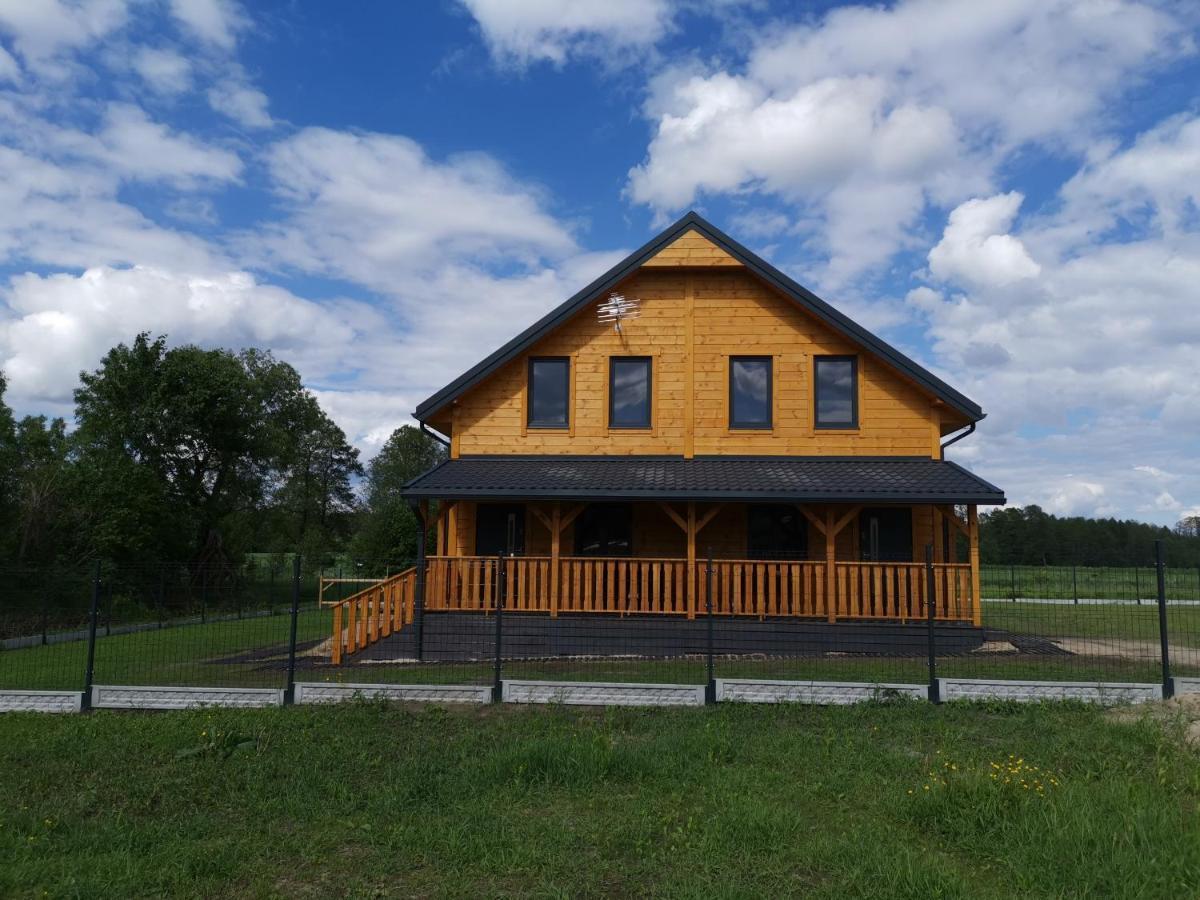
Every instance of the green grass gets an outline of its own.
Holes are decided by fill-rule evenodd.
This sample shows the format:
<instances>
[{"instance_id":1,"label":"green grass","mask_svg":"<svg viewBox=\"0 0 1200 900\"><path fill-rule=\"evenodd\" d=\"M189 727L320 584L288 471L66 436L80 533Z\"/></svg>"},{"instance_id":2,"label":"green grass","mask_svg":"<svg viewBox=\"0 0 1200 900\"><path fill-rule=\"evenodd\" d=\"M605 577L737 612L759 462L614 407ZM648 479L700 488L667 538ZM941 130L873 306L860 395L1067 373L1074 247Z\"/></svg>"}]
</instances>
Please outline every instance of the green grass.
<instances>
[{"instance_id":1,"label":"green grass","mask_svg":"<svg viewBox=\"0 0 1200 900\"><path fill-rule=\"evenodd\" d=\"M573 710L561 708L418 709L356 703L334 708L49 717L29 714L0 716L0 767L6 774L0 805L0 896L441 897L512 896L559 897L642 896L685 897L945 898L1186 897L1200 892L1200 761L1169 724L1116 724L1102 711L1069 704L1038 706L883 703L844 708L727 706L684 710ZM1019 758L1046 786L1042 793L988 776Z\"/></svg>"},{"instance_id":2,"label":"green grass","mask_svg":"<svg viewBox=\"0 0 1200 900\"><path fill-rule=\"evenodd\" d=\"M1156 575L1154 567L1016 566L985 564L981 566L981 594L986 599L1009 599L1022 598L1071 599L1078 598L1136 600L1139 596L1143 601L1156 596ZM1168 568L1165 573L1166 596L1170 600L1200 600L1200 570L1193 568Z\"/></svg>"}]
</instances>

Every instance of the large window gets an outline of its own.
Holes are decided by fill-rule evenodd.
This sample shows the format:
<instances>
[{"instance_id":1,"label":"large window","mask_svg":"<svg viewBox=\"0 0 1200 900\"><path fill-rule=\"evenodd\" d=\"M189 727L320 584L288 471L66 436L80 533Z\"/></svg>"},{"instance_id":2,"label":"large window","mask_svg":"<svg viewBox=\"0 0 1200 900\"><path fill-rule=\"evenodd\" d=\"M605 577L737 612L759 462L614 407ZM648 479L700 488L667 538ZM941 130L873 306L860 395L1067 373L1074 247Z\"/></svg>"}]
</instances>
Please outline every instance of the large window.
<instances>
[{"instance_id":1,"label":"large window","mask_svg":"<svg viewBox=\"0 0 1200 900\"><path fill-rule=\"evenodd\" d=\"M807 523L800 511L794 505L753 505L748 508L748 530L747 551L749 559L790 559L795 560L807 558Z\"/></svg>"},{"instance_id":2,"label":"large window","mask_svg":"<svg viewBox=\"0 0 1200 900\"><path fill-rule=\"evenodd\" d=\"M629 504L613 503L590 504L576 519L574 524L575 544L575 555L585 557L628 557L632 555L632 508Z\"/></svg>"},{"instance_id":3,"label":"large window","mask_svg":"<svg viewBox=\"0 0 1200 900\"><path fill-rule=\"evenodd\" d=\"M820 356L814 358L815 404L815 426L819 428L842 429L858 427L857 359L849 356Z\"/></svg>"},{"instance_id":4,"label":"large window","mask_svg":"<svg viewBox=\"0 0 1200 900\"><path fill-rule=\"evenodd\" d=\"M772 361L770 357L731 357L730 364L729 406L731 428L771 429L772 383Z\"/></svg>"},{"instance_id":5,"label":"large window","mask_svg":"<svg viewBox=\"0 0 1200 900\"><path fill-rule=\"evenodd\" d=\"M609 423L611 428L648 428L651 424L652 363L650 357L613 357L610 361L610 398Z\"/></svg>"},{"instance_id":6,"label":"large window","mask_svg":"<svg viewBox=\"0 0 1200 900\"><path fill-rule=\"evenodd\" d=\"M569 422L570 362L566 357L531 358L529 366L528 405L528 426L532 428L566 428Z\"/></svg>"}]
</instances>

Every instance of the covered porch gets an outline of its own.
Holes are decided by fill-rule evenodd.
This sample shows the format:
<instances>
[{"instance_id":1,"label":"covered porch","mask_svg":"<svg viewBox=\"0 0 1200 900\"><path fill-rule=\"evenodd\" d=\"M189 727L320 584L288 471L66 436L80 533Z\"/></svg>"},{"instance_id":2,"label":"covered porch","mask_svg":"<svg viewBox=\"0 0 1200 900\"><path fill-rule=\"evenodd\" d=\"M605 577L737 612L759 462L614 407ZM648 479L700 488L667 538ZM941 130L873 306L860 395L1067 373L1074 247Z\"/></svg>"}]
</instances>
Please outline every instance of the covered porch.
<instances>
[{"instance_id":1,"label":"covered porch","mask_svg":"<svg viewBox=\"0 0 1200 900\"><path fill-rule=\"evenodd\" d=\"M355 595L335 609L335 661L428 616L488 615L502 604L505 611L550 622L565 618L594 624L631 618L686 621L707 618L781 625L787 620L841 628L873 624L909 629L932 613L941 626L979 627L978 505L1004 502L1002 492L953 463L921 458L816 458L778 457L685 459L681 458L467 457L445 462L405 488L416 511L434 534L434 546L426 548L423 531L415 568Z\"/></svg>"}]
</instances>

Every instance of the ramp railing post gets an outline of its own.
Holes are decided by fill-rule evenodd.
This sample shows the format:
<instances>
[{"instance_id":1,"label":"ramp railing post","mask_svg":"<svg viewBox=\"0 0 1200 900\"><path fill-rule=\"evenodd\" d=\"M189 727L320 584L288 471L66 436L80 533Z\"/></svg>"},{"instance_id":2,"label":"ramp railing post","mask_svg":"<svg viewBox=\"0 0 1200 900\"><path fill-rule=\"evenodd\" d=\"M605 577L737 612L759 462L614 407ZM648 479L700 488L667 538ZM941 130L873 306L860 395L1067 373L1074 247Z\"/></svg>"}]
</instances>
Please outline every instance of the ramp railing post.
<instances>
[{"instance_id":1,"label":"ramp railing post","mask_svg":"<svg viewBox=\"0 0 1200 900\"><path fill-rule=\"evenodd\" d=\"M301 556L298 552L293 560L292 597L290 616L290 629L286 687L284 695L284 704L289 705L294 704L295 694L295 669L298 619L300 594Z\"/></svg>"},{"instance_id":2,"label":"ramp railing post","mask_svg":"<svg viewBox=\"0 0 1200 900\"><path fill-rule=\"evenodd\" d=\"M92 709L92 692L94 681L95 650L98 620L101 584L100 577L101 563L96 561L92 583L88 625L88 638L83 693L81 699L81 709L86 711Z\"/></svg>"},{"instance_id":3,"label":"ramp railing post","mask_svg":"<svg viewBox=\"0 0 1200 900\"><path fill-rule=\"evenodd\" d=\"M707 680L705 694L705 704L716 704L716 689L714 663L714 629L713 606L713 560L711 546L707 555L705 585L706 635L706 660Z\"/></svg>"},{"instance_id":4,"label":"ramp railing post","mask_svg":"<svg viewBox=\"0 0 1200 900\"><path fill-rule=\"evenodd\" d=\"M928 675L929 680L928 689L928 700L933 703L940 703L940 687L937 675L936 658L935 631L936 600L933 561L933 544L927 544L925 550L927 626Z\"/></svg>"},{"instance_id":5,"label":"ramp railing post","mask_svg":"<svg viewBox=\"0 0 1200 900\"><path fill-rule=\"evenodd\" d=\"M1171 675L1169 656L1169 638L1166 602L1164 546L1162 540L1155 540L1155 549L1156 582L1161 659L1162 693L1164 700L1172 697L1174 693L1174 687Z\"/></svg>"}]
</instances>

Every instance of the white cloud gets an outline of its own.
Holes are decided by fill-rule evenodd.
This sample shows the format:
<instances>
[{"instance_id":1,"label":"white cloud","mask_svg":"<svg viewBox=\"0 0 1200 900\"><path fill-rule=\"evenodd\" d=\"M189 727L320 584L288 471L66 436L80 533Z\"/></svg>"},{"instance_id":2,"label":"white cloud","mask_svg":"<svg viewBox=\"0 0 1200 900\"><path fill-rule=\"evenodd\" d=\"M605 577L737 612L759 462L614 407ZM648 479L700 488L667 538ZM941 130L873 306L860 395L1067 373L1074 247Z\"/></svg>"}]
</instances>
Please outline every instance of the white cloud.
<instances>
[{"instance_id":1,"label":"white cloud","mask_svg":"<svg viewBox=\"0 0 1200 900\"><path fill-rule=\"evenodd\" d=\"M225 80L218 83L208 90L207 98L211 108L248 128L257 129L272 127L273 120L268 111L268 98L264 93L239 80Z\"/></svg>"},{"instance_id":2,"label":"white cloud","mask_svg":"<svg viewBox=\"0 0 1200 900\"><path fill-rule=\"evenodd\" d=\"M260 245L267 258L304 269L341 276L387 293L420 288L419 278L448 261L468 261L476 267L503 261L507 265L528 265L548 255L561 259L576 250L570 231L543 208L537 188L518 182L491 158L481 154L460 155L442 162L430 159L418 143L402 136L308 128L274 145L266 159L273 183L288 212L282 225L264 227Z\"/></svg>"},{"instance_id":3,"label":"white cloud","mask_svg":"<svg viewBox=\"0 0 1200 900\"><path fill-rule=\"evenodd\" d=\"M60 0L0 0L0 31L13 37L15 49L29 63L37 65L65 49L80 47L102 38L125 24L128 12L127 0L83 0L71 3Z\"/></svg>"},{"instance_id":4,"label":"white cloud","mask_svg":"<svg viewBox=\"0 0 1200 900\"><path fill-rule=\"evenodd\" d=\"M15 82L20 80L21 76L21 70L19 65L12 55L0 45L0 82L6 81Z\"/></svg>"},{"instance_id":5,"label":"white cloud","mask_svg":"<svg viewBox=\"0 0 1200 900\"><path fill-rule=\"evenodd\" d=\"M113 104L108 107L103 126L98 133L96 143L80 141L80 149L93 155L127 179L144 181L165 180L180 186L186 186L198 180L231 181L240 176L242 165L238 156L230 151L204 144L189 135L174 131L162 124L152 121L141 108L127 104Z\"/></svg>"},{"instance_id":6,"label":"white cloud","mask_svg":"<svg viewBox=\"0 0 1200 900\"><path fill-rule=\"evenodd\" d=\"M1001 286L1036 277L1041 268L1031 257L1021 241L1007 233L1015 219L1024 196L1017 192L1010 192L983 199L973 199L960 205L952 211L941 241L930 250L928 257L932 273L942 280L961 280L971 283Z\"/></svg>"},{"instance_id":7,"label":"white cloud","mask_svg":"<svg viewBox=\"0 0 1200 900\"><path fill-rule=\"evenodd\" d=\"M236 43L237 33L249 26L249 21L238 3L233 0L170 0L170 9L173 16L190 33L225 50L232 50Z\"/></svg>"},{"instance_id":8,"label":"white cloud","mask_svg":"<svg viewBox=\"0 0 1200 900\"><path fill-rule=\"evenodd\" d=\"M157 93L171 95L182 93L190 87L192 78L192 65L185 57L173 50L160 48L142 47L135 52L132 62L133 68L144 81Z\"/></svg>"},{"instance_id":9,"label":"white cloud","mask_svg":"<svg viewBox=\"0 0 1200 900\"><path fill-rule=\"evenodd\" d=\"M260 283L250 274L236 271L197 275L139 266L125 269L97 267L77 276L66 274L43 276L28 274L15 277L3 295L9 314L0 318L0 367L7 375L12 398L17 403L63 402L77 384L78 371L96 366L103 353L120 341L128 341L140 331L168 334L174 342L195 341L209 346L270 346L284 358L302 358L309 375L320 376L344 364L352 346L366 338L355 329L351 307L341 313L300 298L278 287Z\"/></svg>"},{"instance_id":10,"label":"white cloud","mask_svg":"<svg viewBox=\"0 0 1200 900\"><path fill-rule=\"evenodd\" d=\"M542 60L560 64L572 56L583 54L596 55L616 53L632 48L649 48L663 36L670 25L672 10L667 0L460 0L475 19L493 56L503 62L523 65Z\"/></svg>"},{"instance_id":11,"label":"white cloud","mask_svg":"<svg viewBox=\"0 0 1200 900\"><path fill-rule=\"evenodd\" d=\"M972 196L992 192L997 167L1030 141L1083 156L1104 131L1103 104L1149 67L1176 54L1185 46L1185 29L1164 10L1124 0L1088 4L1074 0L1015 0L1003 4L947 3L942 0L909 0L889 6L837 8L813 24L764 30L742 70L672 71L655 80L643 111L654 127L645 160L629 172L628 195L666 217L707 194L767 195L795 206L809 220L805 238L829 257L824 283L839 287L864 270L878 265L914 238L927 205L953 206Z\"/></svg>"},{"instance_id":12,"label":"white cloud","mask_svg":"<svg viewBox=\"0 0 1200 900\"><path fill-rule=\"evenodd\" d=\"M1051 513L1066 516L1102 516L1111 511L1111 507L1107 504L1105 496L1106 490L1103 484L1066 478L1045 503L1046 510Z\"/></svg>"}]
</instances>

